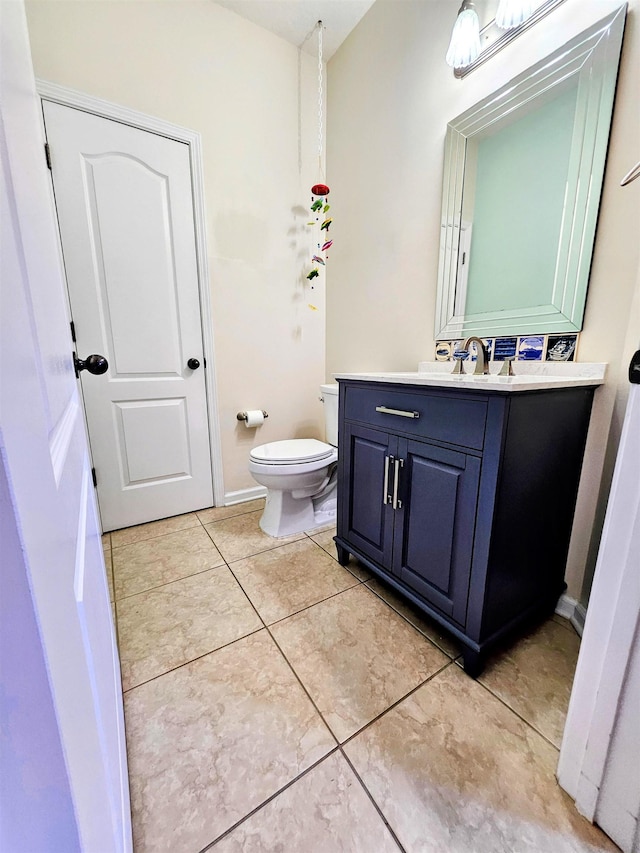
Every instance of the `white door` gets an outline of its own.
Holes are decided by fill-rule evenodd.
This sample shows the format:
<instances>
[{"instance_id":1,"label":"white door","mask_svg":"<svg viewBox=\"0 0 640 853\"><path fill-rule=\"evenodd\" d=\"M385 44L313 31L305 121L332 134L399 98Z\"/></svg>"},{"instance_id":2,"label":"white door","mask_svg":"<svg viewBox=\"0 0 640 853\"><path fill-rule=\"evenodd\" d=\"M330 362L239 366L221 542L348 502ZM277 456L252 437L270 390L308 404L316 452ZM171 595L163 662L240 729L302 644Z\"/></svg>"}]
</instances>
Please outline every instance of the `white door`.
<instances>
[{"instance_id":1,"label":"white door","mask_svg":"<svg viewBox=\"0 0 640 853\"><path fill-rule=\"evenodd\" d=\"M640 443L640 387L635 383L631 388L615 468L566 723L558 768L558 782L575 799L578 810L591 820L595 820L625 853L640 853L640 765L638 759L640 728Z\"/></svg>"},{"instance_id":2,"label":"white door","mask_svg":"<svg viewBox=\"0 0 640 853\"><path fill-rule=\"evenodd\" d=\"M115 529L211 506L213 495L189 151L185 143L73 108L44 100L43 105L64 259L79 358L100 353L110 365L104 377L80 373L104 531Z\"/></svg>"},{"instance_id":3,"label":"white door","mask_svg":"<svg viewBox=\"0 0 640 853\"><path fill-rule=\"evenodd\" d=\"M37 620L63 750L81 849L88 851L131 851L131 835L120 673L83 418L71 355L71 344L54 211L52 206L23 3L3 3L0 42L2 98L0 113L2 275L0 279L0 450L7 475L13 512L19 521L22 556L21 567L26 573L32 600L29 606ZM16 775L4 781L7 790L23 786L26 798L32 789L36 797L41 779L24 777L20 765L6 764L1 772ZM47 780L47 753L42 750L42 780ZM41 816L34 812L20 816L23 821L39 821ZM29 707L21 709L24 727L29 728ZM17 746L18 754L29 750L27 737ZM26 668L21 676L28 681L34 674ZM23 850L9 841L5 850Z\"/></svg>"}]
</instances>

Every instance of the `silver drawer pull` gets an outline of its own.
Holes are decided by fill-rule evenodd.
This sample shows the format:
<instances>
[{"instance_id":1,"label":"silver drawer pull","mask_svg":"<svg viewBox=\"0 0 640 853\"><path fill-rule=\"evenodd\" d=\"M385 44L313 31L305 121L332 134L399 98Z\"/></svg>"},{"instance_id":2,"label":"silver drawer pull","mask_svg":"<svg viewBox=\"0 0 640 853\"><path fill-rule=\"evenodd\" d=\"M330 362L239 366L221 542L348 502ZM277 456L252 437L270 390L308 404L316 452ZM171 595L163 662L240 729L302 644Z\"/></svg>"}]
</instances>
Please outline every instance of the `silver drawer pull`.
<instances>
[{"instance_id":1,"label":"silver drawer pull","mask_svg":"<svg viewBox=\"0 0 640 853\"><path fill-rule=\"evenodd\" d=\"M389 499L388 492L389 471L390 457L385 455L384 478L384 482L383 489L384 495L383 500L383 504L387 504Z\"/></svg>"},{"instance_id":2,"label":"silver drawer pull","mask_svg":"<svg viewBox=\"0 0 640 853\"><path fill-rule=\"evenodd\" d=\"M392 507L394 510L402 508L402 501L398 499L399 472L404 464L404 460L396 458L395 461L394 477L393 494Z\"/></svg>"},{"instance_id":3,"label":"silver drawer pull","mask_svg":"<svg viewBox=\"0 0 640 853\"><path fill-rule=\"evenodd\" d=\"M416 419L420 417L420 413L417 411L407 411L394 409L383 406L378 406L374 408L376 412L393 415Z\"/></svg>"}]
</instances>

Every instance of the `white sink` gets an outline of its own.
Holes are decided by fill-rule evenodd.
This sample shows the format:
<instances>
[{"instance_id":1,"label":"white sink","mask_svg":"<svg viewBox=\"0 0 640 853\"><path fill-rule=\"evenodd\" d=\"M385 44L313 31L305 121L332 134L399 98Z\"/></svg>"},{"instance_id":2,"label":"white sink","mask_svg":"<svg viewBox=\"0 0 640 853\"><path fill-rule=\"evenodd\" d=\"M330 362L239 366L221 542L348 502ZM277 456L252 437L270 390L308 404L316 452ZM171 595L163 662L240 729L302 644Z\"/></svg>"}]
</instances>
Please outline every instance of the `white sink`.
<instances>
[{"instance_id":1,"label":"white sink","mask_svg":"<svg viewBox=\"0 0 640 853\"><path fill-rule=\"evenodd\" d=\"M539 390L549 388L572 387L600 385L604 382L607 363L541 362L514 362L512 365L515 375L510 377L496 375L502 366L501 362L490 363L490 375L475 375L471 372L463 374L452 374L453 366L452 362L421 362L417 372L343 373L334 374L336 379L344 379L426 386L488 390L513 391ZM468 368L472 371L476 363L470 363Z\"/></svg>"}]
</instances>

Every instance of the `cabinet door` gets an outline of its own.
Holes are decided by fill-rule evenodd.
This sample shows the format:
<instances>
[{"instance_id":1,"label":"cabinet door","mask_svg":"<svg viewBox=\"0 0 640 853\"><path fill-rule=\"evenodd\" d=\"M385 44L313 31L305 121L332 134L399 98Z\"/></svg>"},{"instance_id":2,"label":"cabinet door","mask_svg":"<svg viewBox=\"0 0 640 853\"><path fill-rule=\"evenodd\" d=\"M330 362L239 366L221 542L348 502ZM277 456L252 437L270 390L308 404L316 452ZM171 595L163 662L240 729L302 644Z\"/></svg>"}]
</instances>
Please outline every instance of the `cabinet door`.
<instances>
[{"instance_id":1,"label":"cabinet door","mask_svg":"<svg viewBox=\"0 0 640 853\"><path fill-rule=\"evenodd\" d=\"M478 458L421 442L402 439L399 443L398 454L403 463L400 472L400 487L401 506L395 512L393 571L404 582L441 611L463 626L466 620L466 613L478 491L480 462Z\"/></svg>"},{"instance_id":2,"label":"cabinet door","mask_svg":"<svg viewBox=\"0 0 640 853\"><path fill-rule=\"evenodd\" d=\"M344 438L340 445L340 454L344 457L342 470L345 474L340 486L346 491L341 497L340 534L364 554L388 569L391 565L393 526L393 513L390 502L384 500L390 489L384 487L388 481L389 459L397 447L397 438L380 431L345 423Z\"/></svg>"}]
</instances>

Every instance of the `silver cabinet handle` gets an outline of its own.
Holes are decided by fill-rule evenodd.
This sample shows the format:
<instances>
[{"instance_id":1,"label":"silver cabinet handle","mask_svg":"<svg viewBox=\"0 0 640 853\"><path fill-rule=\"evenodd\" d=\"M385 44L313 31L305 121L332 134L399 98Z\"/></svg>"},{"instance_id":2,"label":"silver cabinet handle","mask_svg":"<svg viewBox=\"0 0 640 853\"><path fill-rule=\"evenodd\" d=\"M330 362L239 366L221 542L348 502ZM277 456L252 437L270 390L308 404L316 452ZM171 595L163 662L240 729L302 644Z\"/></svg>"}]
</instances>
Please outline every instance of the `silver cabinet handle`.
<instances>
[{"instance_id":1,"label":"silver cabinet handle","mask_svg":"<svg viewBox=\"0 0 640 853\"><path fill-rule=\"evenodd\" d=\"M402 508L402 501L398 499L399 473L404 464L404 460L400 459L395 459L394 478L393 492L392 507L394 510Z\"/></svg>"},{"instance_id":2,"label":"silver cabinet handle","mask_svg":"<svg viewBox=\"0 0 640 853\"><path fill-rule=\"evenodd\" d=\"M388 501L388 491L389 471L390 457L385 455L384 480L383 490L384 494L383 499L383 504L387 505Z\"/></svg>"},{"instance_id":3,"label":"silver cabinet handle","mask_svg":"<svg viewBox=\"0 0 640 853\"><path fill-rule=\"evenodd\" d=\"M374 408L376 412L393 415L416 419L420 417L420 413L417 411L407 411L394 409L383 406L378 406Z\"/></svg>"}]
</instances>

